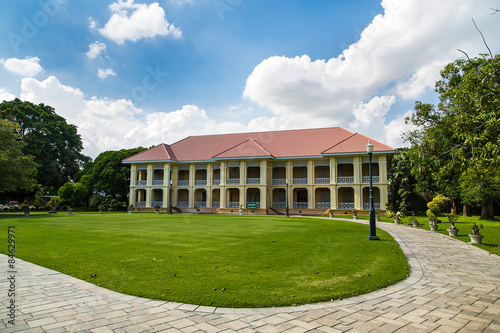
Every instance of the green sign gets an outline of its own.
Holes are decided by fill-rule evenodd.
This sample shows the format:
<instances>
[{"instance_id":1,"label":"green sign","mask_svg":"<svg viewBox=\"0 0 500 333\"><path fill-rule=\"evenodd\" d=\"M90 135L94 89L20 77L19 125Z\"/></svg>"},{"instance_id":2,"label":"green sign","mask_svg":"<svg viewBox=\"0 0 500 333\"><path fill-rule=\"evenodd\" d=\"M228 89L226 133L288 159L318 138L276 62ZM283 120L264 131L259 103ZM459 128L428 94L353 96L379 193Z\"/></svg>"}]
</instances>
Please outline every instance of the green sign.
<instances>
[{"instance_id":1,"label":"green sign","mask_svg":"<svg viewBox=\"0 0 500 333\"><path fill-rule=\"evenodd\" d=\"M252 209L256 209L257 207L257 203L255 202L248 202L247 204L247 208Z\"/></svg>"}]
</instances>

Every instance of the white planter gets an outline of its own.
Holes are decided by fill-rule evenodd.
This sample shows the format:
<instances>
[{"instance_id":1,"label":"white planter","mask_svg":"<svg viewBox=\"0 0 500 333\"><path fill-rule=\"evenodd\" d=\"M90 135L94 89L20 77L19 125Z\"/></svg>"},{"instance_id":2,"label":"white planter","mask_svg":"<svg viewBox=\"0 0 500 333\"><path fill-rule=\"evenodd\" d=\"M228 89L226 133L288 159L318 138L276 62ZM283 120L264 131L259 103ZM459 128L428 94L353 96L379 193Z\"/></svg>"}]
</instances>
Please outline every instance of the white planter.
<instances>
[{"instance_id":1,"label":"white planter","mask_svg":"<svg viewBox=\"0 0 500 333\"><path fill-rule=\"evenodd\" d=\"M456 229L447 229L447 230L449 234L449 236L457 236L459 230L455 228Z\"/></svg>"},{"instance_id":2,"label":"white planter","mask_svg":"<svg viewBox=\"0 0 500 333\"><path fill-rule=\"evenodd\" d=\"M482 237L483 239L484 235L473 235L469 234L468 236L470 237L471 241L470 243L473 244L482 244Z\"/></svg>"},{"instance_id":3,"label":"white planter","mask_svg":"<svg viewBox=\"0 0 500 333\"><path fill-rule=\"evenodd\" d=\"M439 230L438 229L438 225L432 224L430 226L429 224L430 230L435 231Z\"/></svg>"}]
</instances>

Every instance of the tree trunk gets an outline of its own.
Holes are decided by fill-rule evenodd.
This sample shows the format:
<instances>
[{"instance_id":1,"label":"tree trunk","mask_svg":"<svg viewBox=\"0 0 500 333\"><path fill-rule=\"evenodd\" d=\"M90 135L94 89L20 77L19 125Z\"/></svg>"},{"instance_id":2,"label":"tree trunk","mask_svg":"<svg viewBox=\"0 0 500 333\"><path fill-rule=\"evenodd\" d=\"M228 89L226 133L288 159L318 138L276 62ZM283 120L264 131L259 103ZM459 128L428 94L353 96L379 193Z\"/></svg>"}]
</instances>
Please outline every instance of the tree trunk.
<instances>
[{"instance_id":1,"label":"tree trunk","mask_svg":"<svg viewBox=\"0 0 500 333\"><path fill-rule=\"evenodd\" d=\"M453 199L452 204L451 213L452 215L456 215L458 214L457 209L457 199Z\"/></svg>"},{"instance_id":2,"label":"tree trunk","mask_svg":"<svg viewBox=\"0 0 500 333\"><path fill-rule=\"evenodd\" d=\"M491 200L487 202L482 204L481 216L480 219L493 219L494 217L493 200Z\"/></svg>"},{"instance_id":3,"label":"tree trunk","mask_svg":"<svg viewBox=\"0 0 500 333\"><path fill-rule=\"evenodd\" d=\"M471 209L471 208L468 204L464 204L463 207L463 216L468 217L472 216Z\"/></svg>"}]
</instances>

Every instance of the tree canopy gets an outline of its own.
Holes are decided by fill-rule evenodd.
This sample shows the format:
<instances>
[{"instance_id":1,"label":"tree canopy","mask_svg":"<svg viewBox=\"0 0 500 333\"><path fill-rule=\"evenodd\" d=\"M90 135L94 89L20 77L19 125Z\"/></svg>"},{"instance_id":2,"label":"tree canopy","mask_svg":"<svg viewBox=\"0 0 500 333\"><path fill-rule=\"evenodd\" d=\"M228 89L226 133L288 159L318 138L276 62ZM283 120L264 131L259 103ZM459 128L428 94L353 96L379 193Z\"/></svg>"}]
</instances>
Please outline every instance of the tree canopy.
<instances>
[{"instance_id":1,"label":"tree canopy","mask_svg":"<svg viewBox=\"0 0 500 333\"><path fill-rule=\"evenodd\" d=\"M500 192L498 177L491 177L500 173L500 55L493 56L481 55L471 59L461 59L447 65L441 73L441 79L436 84L436 90L439 94L440 103L436 106L417 102L413 116L407 119L407 123L415 124L419 129L407 133L405 137L412 145L409 154L413 165L412 172L416 178L418 190L427 193L441 193L454 199L460 199L466 204L482 206L482 218L493 218L493 202Z\"/></svg>"},{"instance_id":2,"label":"tree canopy","mask_svg":"<svg viewBox=\"0 0 500 333\"><path fill-rule=\"evenodd\" d=\"M93 192L106 196L110 195L114 198L120 201L126 201L128 194L128 187L130 184L130 166L122 163L122 160L145 150L146 149L141 147L130 149L124 149L117 151L107 151L100 154L93 162L89 162L84 165L83 170L74 177L90 189L93 189Z\"/></svg>"},{"instance_id":3,"label":"tree canopy","mask_svg":"<svg viewBox=\"0 0 500 333\"><path fill-rule=\"evenodd\" d=\"M41 104L37 105L16 99L12 101L0 103L0 118L11 120L19 125L17 129L18 138L24 142L22 151L25 156L31 155L38 166L36 181L43 186L56 190L71 179L80 169L84 162L90 159L81 153L83 147L81 138L75 125L68 124L64 118L56 114L54 109L47 105Z\"/></svg>"},{"instance_id":4,"label":"tree canopy","mask_svg":"<svg viewBox=\"0 0 500 333\"><path fill-rule=\"evenodd\" d=\"M18 134L16 133L18 126L13 122L0 118L0 193L17 191L18 190L29 190L33 189L35 182L33 176L36 171L36 165L31 157L23 154L22 151L24 143L18 139Z\"/></svg>"}]
</instances>

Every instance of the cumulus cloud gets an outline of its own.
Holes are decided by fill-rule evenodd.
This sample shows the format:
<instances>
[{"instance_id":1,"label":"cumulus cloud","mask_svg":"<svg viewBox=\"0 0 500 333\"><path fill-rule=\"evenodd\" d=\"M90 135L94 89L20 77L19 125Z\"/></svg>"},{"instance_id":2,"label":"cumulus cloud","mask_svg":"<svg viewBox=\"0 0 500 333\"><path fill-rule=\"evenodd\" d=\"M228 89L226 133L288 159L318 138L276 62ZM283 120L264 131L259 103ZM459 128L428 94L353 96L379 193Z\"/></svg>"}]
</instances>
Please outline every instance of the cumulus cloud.
<instances>
[{"instance_id":1,"label":"cumulus cloud","mask_svg":"<svg viewBox=\"0 0 500 333\"><path fill-rule=\"evenodd\" d=\"M327 60L313 60L307 55L294 57L274 56L264 60L256 66L248 79L242 96L267 108L272 114L292 126L300 122L302 127L316 127L320 122L326 126L342 126L353 130L366 128L366 120L359 115L369 113L371 124L388 125L392 119L388 117L389 109L399 100L411 100L420 98L431 91L444 65L463 55L456 48L465 49L471 56L486 51L481 38L472 24L471 17L475 18L493 48L498 50L500 43L495 37L499 26L498 18L491 15L490 7L495 7L495 1L476 2L468 0L410 0L406 1L392 0L382 0L383 14L377 15L361 33L359 40L351 45L338 56ZM378 132L373 138L383 140L383 132ZM365 100L370 102L360 107Z\"/></svg>"},{"instance_id":2,"label":"cumulus cloud","mask_svg":"<svg viewBox=\"0 0 500 333\"><path fill-rule=\"evenodd\" d=\"M101 54L102 53L106 51L106 44L96 41L89 45L89 50L86 54L89 59L94 59L100 56Z\"/></svg>"},{"instance_id":3,"label":"cumulus cloud","mask_svg":"<svg viewBox=\"0 0 500 333\"><path fill-rule=\"evenodd\" d=\"M142 38L153 38L157 36L171 36L175 38L180 38L182 34L181 30L177 28L166 20L164 9L156 2L149 4L151 5L134 3L134 0L118 0L118 2L112 3L109 7L112 13L111 17L104 27L98 30L102 35L114 41L119 44L123 44L127 40L136 41Z\"/></svg>"},{"instance_id":4,"label":"cumulus cloud","mask_svg":"<svg viewBox=\"0 0 500 333\"><path fill-rule=\"evenodd\" d=\"M16 98L16 96L10 93L5 89L4 88L0 88L0 102L3 101L8 101L12 100Z\"/></svg>"},{"instance_id":5,"label":"cumulus cloud","mask_svg":"<svg viewBox=\"0 0 500 333\"><path fill-rule=\"evenodd\" d=\"M4 59L0 59L0 63L2 63L6 69L12 72L25 77L33 77L43 72L43 68L39 65L40 59L37 57L27 57L23 59L14 58Z\"/></svg>"},{"instance_id":6,"label":"cumulus cloud","mask_svg":"<svg viewBox=\"0 0 500 333\"><path fill-rule=\"evenodd\" d=\"M111 69L104 69L98 68L98 77L102 79L106 79L109 76L116 76L116 73Z\"/></svg>"},{"instance_id":7,"label":"cumulus cloud","mask_svg":"<svg viewBox=\"0 0 500 333\"><path fill-rule=\"evenodd\" d=\"M132 101L127 99L115 99L92 97L87 97L80 89L62 84L56 77L52 76L42 81L31 78L22 79L20 99L30 101L37 104L44 103L53 107L57 113L66 119L68 123L75 124L78 128L78 132L82 137L84 148L84 153L94 158L102 151L136 147L140 145L147 147L161 143L172 143L191 135L240 132L248 131L248 126L235 122L218 122L210 119L205 111L194 105L187 105L176 111L151 113L144 116L145 112L134 105ZM0 97L4 93L0 89Z\"/></svg>"}]
</instances>

